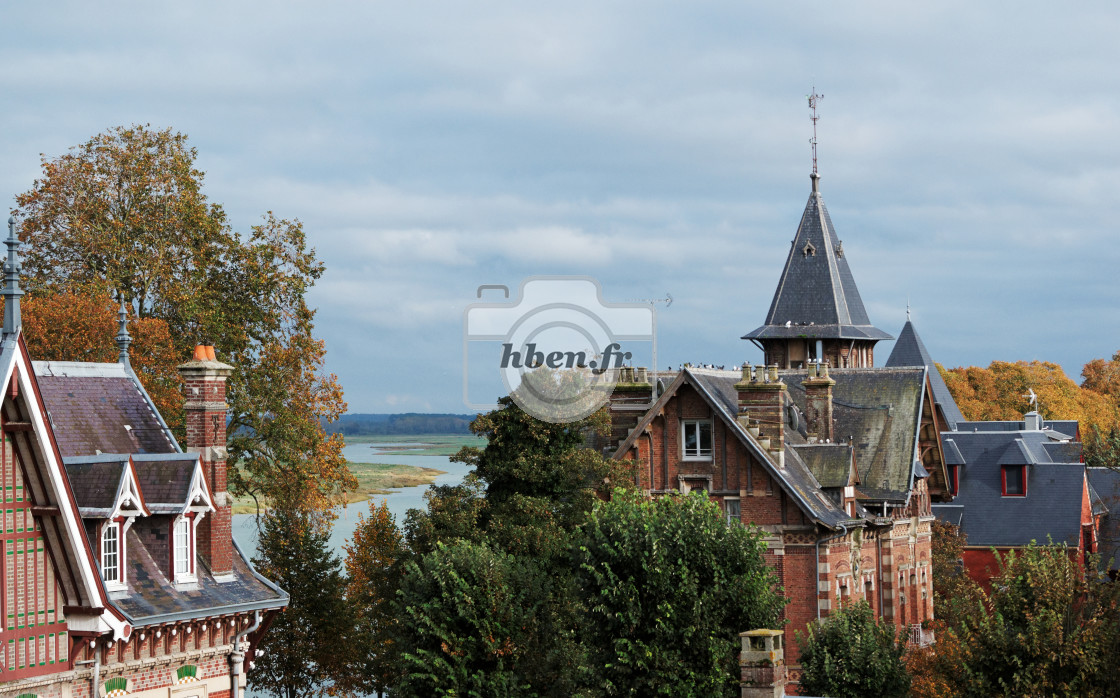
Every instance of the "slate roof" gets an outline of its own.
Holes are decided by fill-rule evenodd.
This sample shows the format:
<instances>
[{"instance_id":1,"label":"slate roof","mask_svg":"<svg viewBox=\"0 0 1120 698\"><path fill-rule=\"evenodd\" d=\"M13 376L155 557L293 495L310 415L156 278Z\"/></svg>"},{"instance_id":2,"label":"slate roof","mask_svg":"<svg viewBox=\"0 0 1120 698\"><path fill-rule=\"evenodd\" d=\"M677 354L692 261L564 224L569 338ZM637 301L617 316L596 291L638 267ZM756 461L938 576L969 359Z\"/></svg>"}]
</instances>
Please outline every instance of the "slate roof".
<instances>
[{"instance_id":1,"label":"slate roof","mask_svg":"<svg viewBox=\"0 0 1120 698\"><path fill-rule=\"evenodd\" d=\"M911 490L926 373L925 367L909 368L863 368L830 370L830 377L837 382L833 389L833 412L836 441L845 443L852 438L860 482L859 490L871 499L898 503L907 501ZM785 370L778 373L788 387L788 395L803 413L806 408L806 396L802 383L808 376L807 371ZM804 439L798 433L787 430L787 439L795 443Z\"/></svg>"},{"instance_id":2,"label":"slate roof","mask_svg":"<svg viewBox=\"0 0 1120 698\"><path fill-rule=\"evenodd\" d=\"M182 511L187 502L191 482L198 460L198 455L193 453L167 455L170 457L154 458L146 458L142 455L132 456L140 486L147 505L154 511L164 511L170 504L176 513Z\"/></svg>"},{"instance_id":3,"label":"slate roof","mask_svg":"<svg viewBox=\"0 0 1120 698\"><path fill-rule=\"evenodd\" d=\"M279 607L287 603L288 595L254 571L239 548L233 556L233 580L217 583L201 557L197 561L197 583L186 587L173 585L153 559L135 531L131 528L127 535L128 564L127 575L128 595L113 598L114 605L127 615L134 625L150 625L185 618L206 617L230 612Z\"/></svg>"},{"instance_id":4,"label":"slate roof","mask_svg":"<svg viewBox=\"0 0 1120 698\"><path fill-rule=\"evenodd\" d=\"M1086 468L1090 484L1099 499L1099 503L1108 510L1101 520L1098 542L1102 565L1111 569L1120 569L1120 472L1109 468Z\"/></svg>"},{"instance_id":5,"label":"slate roof","mask_svg":"<svg viewBox=\"0 0 1120 698\"><path fill-rule=\"evenodd\" d=\"M111 514L117 500L128 463L128 454L107 454L102 458L92 461L87 458L64 458L65 468L76 498L82 517L106 517Z\"/></svg>"},{"instance_id":6,"label":"slate roof","mask_svg":"<svg viewBox=\"0 0 1120 698\"><path fill-rule=\"evenodd\" d=\"M934 512L940 519L952 521L959 517L970 546L1024 546L1033 540L1046 544L1049 535L1055 542L1076 545L1080 538L1081 506L1085 484L1085 467L1077 462L1055 462L1047 446L1051 441L1050 432L1017 430L943 432L942 437L951 437L965 460L959 475L959 489L952 506L934 505ZM1027 472L1027 495L1023 497L1003 497L1000 465L1025 464Z\"/></svg>"},{"instance_id":7,"label":"slate roof","mask_svg":"<svg viewBox=\"0 0 1120 698\"><path fill-rule=\"evenodd\" d=\"M647 420L658 413L660 408L686 380L695 387L697 391L718 413L731 432L766 465L771 474L809 516L828 528L839 531L841 523L850 524L851 518L824 493L810 470L793 448L786 448L784 467L778 468L748 431L737 421L738 409L737 393L734 386L741 376L741 372L710 369L684 368L643 419ZM640 432L639 428L632 433L631 440ZM624 450L626 441L618 450Z\"/></svg>"},{"instance_id":8,"label":"slate roof","mask_svg":"<svg viewBox=\"0 0 1120 698\"><path fill-rule=\"evenodd\" d=\"M108 364L75 362L35 361L33 365L43 400L46 405L57 443L63 457L109 453L165 453L181 451L162 419L153 408L147 394L131 370L119 363Z\"/></svg>"},{"instance_id":9,"label":"slate roof","mask_svg":"<svg viewBox=\"0 0 1120 698\"><path fill-rule=\"evenodd\" d=\"M745 335L743 339L802 337L882 340L892 337L871 325L829 214L814 179L814 186L804 211L764 325Z\"/></svg>"},{"instance_id":10,"label":"slate roof","mask_svg":"<svg viewBox=\"0 0 1120 698\"><path fill-rule=\"evenodd\" d=\"M853 447L848 444L837 444L806 444L792 446L823 488L840 488L848 486L852 467Z\"/></svg>"},{"instance_id":11,"label":"slate roof","mask_svg":"<svg viewBox=\"0 0 1120 698\"><path fill-rule=\"evenodd\" d=\"M959 422L963 422L964 418L923 342L909 319L904 326L885 365L887 367L924 366L928 369L934 402L939 406L948 424L948 430L954 430Z\"/></svg>"},{"instance_id":12,"label":"slate roof","mask_svg":"<svg viewBox=\"0 0 1120 698\"><path fill-rule=\"evenodd\" d=\"M1025 422L1020 421L963 421L958 423L957 430L961 432L970 431L992 432L997 431L1012 432L1022 430ZM1043 429L1050 432L1052 438L1056 440L1071 440L1077 438L1079 427L1077 420L1043 420Z\"/></svg>"}]
</instances>

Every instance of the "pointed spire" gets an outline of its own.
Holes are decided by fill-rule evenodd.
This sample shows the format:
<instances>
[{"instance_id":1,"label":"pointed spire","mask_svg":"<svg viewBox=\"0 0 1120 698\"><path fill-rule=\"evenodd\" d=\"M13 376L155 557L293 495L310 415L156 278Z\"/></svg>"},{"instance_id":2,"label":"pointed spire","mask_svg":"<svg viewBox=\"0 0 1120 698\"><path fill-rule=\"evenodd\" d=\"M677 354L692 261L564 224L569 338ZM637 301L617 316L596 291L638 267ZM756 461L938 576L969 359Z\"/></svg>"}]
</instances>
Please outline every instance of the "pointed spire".
<instances>
[{"instance_id":1,"label":"pointed spire","mask_svg":"<svg viewBox=\"0 0 1120 698\"><path fill-rule=\"evenodd\" d=\"M126 306L122 299L118 314L119 328L115 340L119 350L119 355L118 362L129 368L130 366L129 347L131 342L131 338L127 328L128 315Z\"/></svg>"},{"instance_id":2,"label":"pointed spire","mask_svg":"<svg viewBox=\"0 0 1120 698\"><path fill-rule=\"evenodd\" d=\"M19 279L21 268L18 251L20 243L16 235L16 220L13 216L8 219L9 231L9 236L5 242L8 249L7 260L4 265L4 273L5 281L2 293L4 297L4 317L3 334L4 338L14 338L22 326L20 304L20 297L24 294L19 285Z\"/></svg>"}]
</instances>

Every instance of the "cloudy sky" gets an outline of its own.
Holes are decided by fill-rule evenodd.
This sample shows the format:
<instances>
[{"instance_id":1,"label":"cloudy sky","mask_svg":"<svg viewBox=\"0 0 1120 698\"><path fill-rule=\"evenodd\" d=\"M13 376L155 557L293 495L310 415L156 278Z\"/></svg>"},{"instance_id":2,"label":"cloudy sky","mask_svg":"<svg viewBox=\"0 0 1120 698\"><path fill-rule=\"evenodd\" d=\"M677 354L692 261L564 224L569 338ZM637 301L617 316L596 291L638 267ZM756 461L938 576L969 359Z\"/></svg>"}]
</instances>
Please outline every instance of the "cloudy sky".
<instances>
[{"instance_id":1,"label":"cloudy sky","mask_svg":"<svg viewBox=\"0 0 1120 698\"><path fill-rule=\"evenodd\" d=\"M329 272L313 292L319 328L354 412L465 411L461 392L463 312L480 284L517 285L530 274L579 274L598 278L609 301L674 297L672 307L658 306L658 364L735 364L762 356L739 336L762 323L809 190L809 123L805 97L814 83L821 94L820 159L823 192L873 323L894 335L901 329L908 297L915 323L935 358L950 366L1023 359L1055 360L1075 379L1086 361L1120 350L1117 164L1120 160L1120 8L1113 3L901 3L583 2L227 2L5 3L0 11L0 195L10 198L31 186L41 162L112 126L137 122L188 133L210 198L224 205L236 229L247 230L266 211L301 219Z\"/></svg>"}]
</instances>

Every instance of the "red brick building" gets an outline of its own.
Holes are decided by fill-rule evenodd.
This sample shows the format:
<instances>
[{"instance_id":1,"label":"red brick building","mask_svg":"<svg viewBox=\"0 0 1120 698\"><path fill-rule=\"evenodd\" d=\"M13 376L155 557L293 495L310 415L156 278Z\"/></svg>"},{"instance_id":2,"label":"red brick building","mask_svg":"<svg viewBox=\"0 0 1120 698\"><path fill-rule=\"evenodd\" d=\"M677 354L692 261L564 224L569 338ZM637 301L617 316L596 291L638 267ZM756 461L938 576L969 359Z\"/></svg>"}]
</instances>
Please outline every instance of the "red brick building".
<instances>
[{"instance_id":1,"label":"red brick building","mask_svg":"<svg viewBox=\"0 0 1120 698\"><path fill-rule=\"evenodd\" d=\"M786 606L788 657L795 665L798 651L794 634L846 602L865 599L878 616L891 620L917 643L933 639L920 625L933 616L930 558L932 502L949 500L948 479L939 433L948 428L929 365L874 368L874 344L890 336L871 325L819 190L819 178L813 174L811 192L764 325L743 337L757 343L769 365L731 371L686 366L678 372L653 373L640 369L625 370L611 402L613 457L635 461L640 486L652 496L702 489L723 508L729 521L759 525L766 535L767 557L791 602Z\"/></svg>"},{"instance_id":2,"label":"red brick building","mask_svg":"<svg viewBox=\"0 0 1120 698\"><path fill-rule=\"evenodd\" d=\"M0 345L0 473L3 554L0 559L0 693L6 696L70 697L227 698L243 690L244 668L272 617L287 604L288 595L255 572L231 536L231 498L225 484L225 381L232 368L215 360L212 347L198 347L194 360L180 367L186 386L187 445L180 448L128 363L129 339L122 310L118 363L32 362L21 333L18 244L11 221L4 290L4 327Z\"/></svg>"}]
</instances>

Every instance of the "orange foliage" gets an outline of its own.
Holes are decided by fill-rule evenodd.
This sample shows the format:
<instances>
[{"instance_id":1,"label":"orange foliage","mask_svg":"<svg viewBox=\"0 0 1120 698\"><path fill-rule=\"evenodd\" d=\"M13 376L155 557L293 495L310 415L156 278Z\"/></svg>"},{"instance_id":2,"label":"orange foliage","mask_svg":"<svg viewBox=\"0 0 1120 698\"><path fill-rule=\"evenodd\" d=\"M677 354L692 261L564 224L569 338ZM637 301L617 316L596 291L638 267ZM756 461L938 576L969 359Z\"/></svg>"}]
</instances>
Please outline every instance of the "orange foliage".
<instances>
[{"instance_id":1,"label":"orange foliage","mask_svg":"<svg viewBox=\"0 0 1120 698\"><path fill-rule=\"evenodd\" d=\"M995 361L988 368L960 367L941 372L960 410L967 420L1019 420L1030 408L1027 390L1033 390L1038 396L1036 408L1046 419L1079 420L1083 435L1087 436L1093 429L1105 433L1120 421L1120 413L1115 402L1098 392L1080 387L1067 376L1059 365L1048 362L1030 361L1007 362Z\"/></svg>"},{"instance_id":2,"label":"orange foliage","mask_svg":"<svg viewBox=\"0 0 1120 698\"><path fill-rule=\"evenodd\" d=\"M21 315L24 337L32 360L102 362L117 362L119 351L114 339L118 330L117 310L108 293L93 294L64 291L55 293L46 291L23 298ZM182 403L180 378L176 368L179 362L167 323L161 319L132 317L128 322L128 331L131 336L130 363L145 389L172 430L178 430L182 423Z\"/></svg>"},{"instance_id":3,"label":"orange foliage","mask_svg":"<svg viewBox=\"0 0 1120 698\"><path fill-rule=\"evenodd\" d=\"M1120 401L1120 350L1113 355L1112 360L1094 359L1085 365L1081 374L1083 379L1082 388L1110 397L1114 403Z\"/></svg>"}]
</instances>

